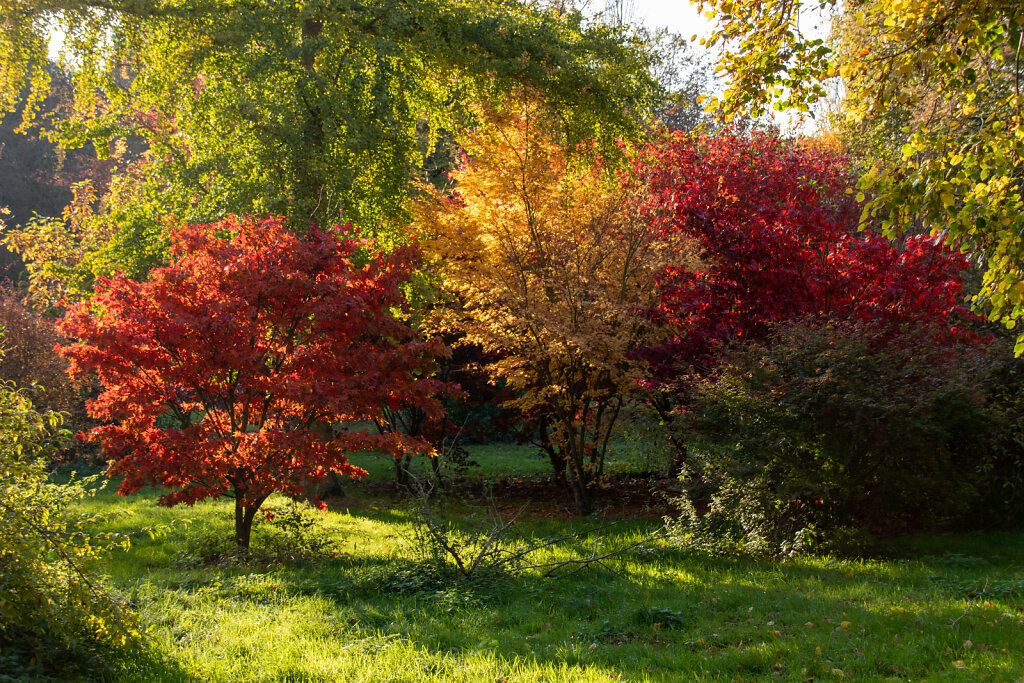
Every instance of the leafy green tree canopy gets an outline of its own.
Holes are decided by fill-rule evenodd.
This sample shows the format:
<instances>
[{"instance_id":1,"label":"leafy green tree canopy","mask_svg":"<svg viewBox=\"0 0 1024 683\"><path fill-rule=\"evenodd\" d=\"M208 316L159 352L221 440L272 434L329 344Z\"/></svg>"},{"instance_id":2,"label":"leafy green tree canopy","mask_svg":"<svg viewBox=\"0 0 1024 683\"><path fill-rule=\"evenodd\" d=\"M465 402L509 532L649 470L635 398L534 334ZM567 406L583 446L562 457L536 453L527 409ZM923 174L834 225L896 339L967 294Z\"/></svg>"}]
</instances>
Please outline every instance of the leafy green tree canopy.
<instances>
[{"instance_id":1,"label":"leafy green tree canopy","mask_svg":"<svg viewBox=\"0 0 1024 683\"><path fill-rule=\"evenodd\" d=\"M1014 0L707 0L700 5L718 18L719 25L709 42L724 46L720 65L733 79L721 102L713 101L727 116L742 112L761 114L769 107L807 111L827 94L827 80L840 78L844 97L842 112L850 122L866 127L898 108L903 119L898 152L872 159L861 179L859 198L866 202L861 222L878 223L891 236L918 225L971 252L986 271L974 304L1012 329L1024 315L1024 128L1021 124L1024 4ZM801 32L810 10L837 12L842 35L833 43ZM1017 340L1016 353L1024 352L1023 334Z\"/></svg>"},{"instance_id":2,"label":"leafy green tree canopy","mask_svg":"<svg viewBox=\"0 0 1024 683\"><path fill-rule=\"evenodd\" d=\"M413 176L438 149L438 141L474 122L470 104L508 92L511 86L526 83L540 90L564 116L569 137L579 139L596 137L609 143L635 129L658 97L658 87L648 73L650 55L623 30L586 20L578 11L559 11L521 0L304 0L289 3L236 0L0 0L0 105L9 110L28 92L27 122L47 89L47 44L54 31L63 33L62 61L76 81L75 105L51 124L62 145L73 147L92 140L103 153L116 153L141 138L149 144L141 161L123 164L107 196L105 212L119 230L110 243L117 263L128 271L147 269L162 253L163 220L173 215L177 222L207 222L227 215L284 214L295 227L338 222L339 213L365 230L402 222Z\"/></svg>"}]
</instances>

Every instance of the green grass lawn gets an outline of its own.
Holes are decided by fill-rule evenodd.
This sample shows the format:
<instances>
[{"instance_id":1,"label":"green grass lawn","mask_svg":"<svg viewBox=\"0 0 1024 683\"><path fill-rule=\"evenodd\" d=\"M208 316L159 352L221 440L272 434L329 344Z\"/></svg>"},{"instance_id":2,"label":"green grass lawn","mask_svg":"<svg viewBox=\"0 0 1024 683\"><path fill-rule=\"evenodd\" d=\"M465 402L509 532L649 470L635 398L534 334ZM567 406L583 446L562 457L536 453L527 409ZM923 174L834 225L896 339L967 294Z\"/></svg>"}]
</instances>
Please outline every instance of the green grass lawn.
<instances>
[{"instance_id":1,"label":"green grass lawn","mask_svg":"<svg viewBox=\"0 0 1024 683\"><path fill-rule=\"evenodd\" d=\"M442 459L440 467L443 476L456 476L473 479L499 479L509 477L546 477L551 475L551 466L548 459L537 447L507 443L471 444L465 446L470 458L475 464L462 471L456 470L449 461ZM649 455L646 440L619 438L612 442L605 471L610 474L626 474L638 472L664 471L668 469L667 457L653 457ZM388 480L393 477L394 463L390 456L378 453L360 453L350 456L351 462L367 470L370 480ZM412 470L425 473L430 469L425 457L414 458Z\"/></svg>"},{"instance_id":2,"label":"green grass lawn","mask_svg":"<svg viewBox=\"0 0 1024 683\"><path fill-rule=\"evenodd\" d=\"M550 473L551 467L546 457L542 457L537 448L513 444L499 444L470 445L466 447L471 460L475 463L463 472L456 471L448 460L441 459L442 476L462 476L476 479L487 478L497 479L518 476L526 477L539 476L546 476ZM367 481L389 480L393 477L394 467L394 460L389 454L371 453L356 453L349 458L352 463L366 470L369 474ZM412 471L425 474L431 470L425 456L414 457Z\"/></svg>"},{"instance_id":3,"label":"green grass lawn","mask_svg":"<svg viewBox=\"0 0 1024 683\"><path fill-rule=\"evenodd\" d=\"M338 554L310 562L204 566L181 554L195 536L230 535L230 500L173 509L157 507L154 492L121 499L106 489L84 505L92 512L126 509L106 526L126 533L188 517L190 526L157 538L137 537L130 552L112 556L102 569L118 589L131 597L148 631L148 648L119 680L186 681L452 681L921 680L1020 680L1024 667L1024 533L934 537L895 545L892 552L914 559L857 561L800 558L782 562L708 557L650 542L603 565L563 578L542 578L536 570L509 577L488 577L468 582L436 580L416 564L408 507L391 498L346 499L346 506L323 514L324 533L337 540ZM585 539L545 553L543 558L566 558L635 542L658 528L655 519L630 519L605 531L602 540ZM518 525L522 534L544 539L609 520L523 518ZM511 454L492 447L486 471L510 474L543 473L544 460L516 462ZM461 526L483 523L484 511L465 501L458 506ZM255 546L271 532L265 521L253 531Z\"/></svg>"}]
</instances>

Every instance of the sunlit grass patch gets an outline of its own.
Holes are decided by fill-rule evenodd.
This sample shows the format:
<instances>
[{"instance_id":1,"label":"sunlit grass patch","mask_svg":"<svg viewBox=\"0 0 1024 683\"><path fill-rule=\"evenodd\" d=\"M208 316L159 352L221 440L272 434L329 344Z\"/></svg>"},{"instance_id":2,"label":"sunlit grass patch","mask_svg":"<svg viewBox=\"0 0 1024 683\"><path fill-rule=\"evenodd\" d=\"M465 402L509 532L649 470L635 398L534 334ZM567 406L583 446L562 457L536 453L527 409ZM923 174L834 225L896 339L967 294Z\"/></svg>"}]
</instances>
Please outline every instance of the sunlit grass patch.
<instances>
[{"instance_id":1,"label":"sunlit grass patch","mask_svg":"<svg viewBox=\"0 0 1024 683\"><path fill-rule=\"evenodd\" d=\"M231 534L230 500L170 510L156 506L154 492L122 500L106 491L87 504L96 509L126 508L131 515L111 518L108 525L123 532L188 516L188 530L175 528L164 538L137 537L130 553L111 557L104 568L117 586L131 596L149 630L152 651L125 680L553 681L804 680L1017 680L1024 672L1019 634L1024 630L1024 569L1016 563L1024 544L1024 534L950 536L897 546L908 559L883 561L800 558L779 562L709 557L652 542L566 578L542 579L537 572L485 576L467 582L430 572L410 546L413 517L404 505L380 499L323 514L323 533L335 539L342 552L297 562L260 561L182 568L178 560L188 534ZM544 551L544 559L579 557L598 548L622 547L646 537L658 524L650 519L633 519L604 530L600 540L582 538ZM602 521L527 519L519 521L520 533L535 538L549 538ZM484 511L463 505L459 524L479 526ZM258 555L262 530L257 526L252 540Z\"/></svg>"}]
</instances>

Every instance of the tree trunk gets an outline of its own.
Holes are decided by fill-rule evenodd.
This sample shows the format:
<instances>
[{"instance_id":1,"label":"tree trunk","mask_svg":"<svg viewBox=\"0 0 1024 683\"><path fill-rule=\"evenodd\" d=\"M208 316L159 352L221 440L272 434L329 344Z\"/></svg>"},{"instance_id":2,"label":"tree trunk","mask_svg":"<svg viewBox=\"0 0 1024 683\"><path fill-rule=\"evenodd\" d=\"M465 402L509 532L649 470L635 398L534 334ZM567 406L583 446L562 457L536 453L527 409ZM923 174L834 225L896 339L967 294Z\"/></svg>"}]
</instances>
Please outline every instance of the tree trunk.
<instances>
[{"instance_id":1,"label":"tree trunk","mask_svg":"<svg viewBox=\"0 0 1024 683\"><path fill-rule=\"evenodd\" d=\"M297 195L296 201L308 215L302 217L308 222L313 221L323 199L323 178L312 166L312 162L306 157L299 165L297 175L306 195L304 203ZM304 51L301 60L302 67L308 72L307 81L311 83L315 82L315 68L317 52L313 44L319 37L323 29L323 21L308 17L302 22L301 35ZM318 102L314 100L308 103L307 116L302 133L309 149L318 152L324 147L324 127L323 116Z\"/></svg>"},{"instance_id":2,"label":"tree trunk","mask_svg":"<svg viewBox=\"0 0 1024 683\"><path fill-rule=\"evenodd\" d=\"M395 480L398 487L407 488L411 488L411 475L410 470L411 456L402 456L395 459Z\"/></svg>"},{"instance_id":3,"label":"tree trunk","mask_svg":"<svg viewBox=\"0 0 1024 683\"><path fill-rule=\"evenodd\" d=\"M266 497L256 500L252 505L245 506L242 495L238 495L236 490L235 509L235 539L238 548L248 550L250 546L251 534L252 525L256 514Z\"/></svg>"},{"instance_id":4,"label":"tree trunk","mask_svg":"<svg viewBox=\"0 0 1024 683\"><path fill-rule=\"evenodd\" d=\"M569 488L569 482L565 475L565 459L560 456L554 449L548 449L548 460L551 461L551 466L555 473L555 483L557 483L559 488Z\"/></svg>"},{"instance_id":5,"label":"tree trunk","mask_svg":"<svg viewBox=\"0 0 1024 683\"><path fill-rule=\"evenodd\" d=\"M580 516L588 516L593 512L597 494L596 487L597 480L592 470L588 469L588 463L582 455L577 453L568 453L567 463L571 468L571 488L577 512Z\"/></svg>"},{"instance_id":6,"label":"tree trunk","mask_svg":"<svg viewBox=\"0 0 1024 683\"><path fill-rule=\"evenodd\" d=\"M679 477L688 459L688 445L683 435L673 431L673 424L676 418L673 410L674 406L673 402L662 396L656 398L650 404L666 428L665 430L674 449L673 459L669 467L668 476Z\"/></svg>"},{"instance_id":7,"label":"tree trunk","mask_svg":"<svg viewBox=\"0 0 1024 683\"><path fill-rule=\"evenodd\" d=\"M247 550L250 546L252 519L253 521L253 514L246 514L250 511L245 508L242 499L236 499L235 504L235 540L238 548Z\"/></svg>"},{"instance_id":8,"label":"tree trunk","mask_svg":"<svg viewBox=\"0 0 1024 683\"><path fill-rule=\"evenodd\" d=\"M315 480L305 476L301 478L300 484L302 488L302 498L307 502L312 503L317 500L323 500L330 497L339 497L345 495L341 484L340 477L333 472L329 472L323 479ZM329 443L335 435L332 423L325 419L318 419L311 425L310 430L320 443Z\"/></svg>"},{"instance_id":9,"label":"tree trunk","mask_svg":"<svg viewBox=\"0 0 1024 683\"><path fill-rule=\"evenodd\" d=\"M566 472L566 460L554 446L550 440L547 421L547 417L541 417L538 427L541 448L548 456L553 469L554 479L559 487L565 489L569 488Z\"/></svg>"},{"instance_id":10,"label":"tree trunk","mask_svg":"<svg viewBox=\"0 0 1024 683\"><path fill-rule=\"evenodd\" d=\"M572 482L572 490L576 507L577 513L582 516L588 516L593 513L596 496L592 482L582 480L578 475Z\"/></svg>"}]
</instances>

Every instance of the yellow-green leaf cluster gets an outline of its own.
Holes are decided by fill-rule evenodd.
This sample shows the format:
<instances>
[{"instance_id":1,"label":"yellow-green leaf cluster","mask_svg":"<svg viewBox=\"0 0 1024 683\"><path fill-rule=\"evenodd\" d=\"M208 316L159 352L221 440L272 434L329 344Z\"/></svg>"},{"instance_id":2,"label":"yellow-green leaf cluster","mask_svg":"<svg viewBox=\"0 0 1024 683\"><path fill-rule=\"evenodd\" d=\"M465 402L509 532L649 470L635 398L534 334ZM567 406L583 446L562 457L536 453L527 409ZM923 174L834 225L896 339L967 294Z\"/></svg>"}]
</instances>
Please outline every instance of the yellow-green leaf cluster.
<instances>
[{"instance_id":1,"label":"yellow-green leaf cluster","mask_svg":"<svg viewBox=\"0 0 1024 683\"><path fill-rule=\"evenodd\" d=\"M94 212L95 193L90 182L82 182L73 187L73 200L65 209L62 218L35 217L25 225L5 230L0 237L2 243L21 257L29 273L29 291L36 307L46 309L79 300L92 285L88 261L99 245L105 244L113 234L112 224Z\"/></svg>"}]
</instances>

